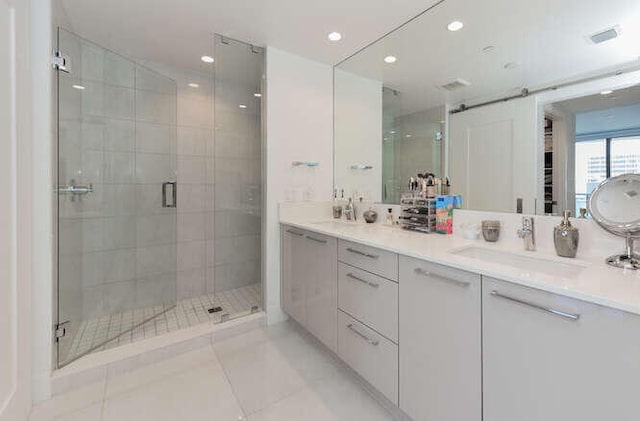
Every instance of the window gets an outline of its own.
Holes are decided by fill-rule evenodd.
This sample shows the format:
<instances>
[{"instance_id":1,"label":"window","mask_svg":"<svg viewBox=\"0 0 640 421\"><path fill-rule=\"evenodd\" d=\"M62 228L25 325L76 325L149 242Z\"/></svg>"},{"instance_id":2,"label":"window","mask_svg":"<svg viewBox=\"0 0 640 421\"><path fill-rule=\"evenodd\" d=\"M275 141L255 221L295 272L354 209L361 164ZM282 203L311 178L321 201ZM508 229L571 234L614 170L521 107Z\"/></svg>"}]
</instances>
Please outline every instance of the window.
<instances>
[{"instance_id":1,"label":"window","mask_svg":"<svg viewBox=\"0 0 640 421\"><path fill-rule=\"evenodd\" d=\"M576 202L575 215L579 215L580 208L586 208L589 197L598 184L607 178L628 173L640 173L640 136L613 138L576 142L575 151L575 194Z\"/></svg>"}]
</instances>

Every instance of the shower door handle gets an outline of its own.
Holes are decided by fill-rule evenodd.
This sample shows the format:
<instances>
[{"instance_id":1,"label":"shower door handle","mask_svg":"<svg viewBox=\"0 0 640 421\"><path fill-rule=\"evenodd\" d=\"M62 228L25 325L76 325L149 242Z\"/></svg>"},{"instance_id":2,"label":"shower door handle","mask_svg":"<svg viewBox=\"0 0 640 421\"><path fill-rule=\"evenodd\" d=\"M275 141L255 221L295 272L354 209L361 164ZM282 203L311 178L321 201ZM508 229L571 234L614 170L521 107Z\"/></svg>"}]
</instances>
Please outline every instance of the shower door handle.
<instances>
[{"instance_id":1,"label":"shower door handle","mask_svg":"<svg viewBox=\"0 0 640 421\"><path fill-rule=\"evenodd\" d=\"M177 182L163 182L162 185L162 208L177 208Z\"/></svg>"}]
</instances>

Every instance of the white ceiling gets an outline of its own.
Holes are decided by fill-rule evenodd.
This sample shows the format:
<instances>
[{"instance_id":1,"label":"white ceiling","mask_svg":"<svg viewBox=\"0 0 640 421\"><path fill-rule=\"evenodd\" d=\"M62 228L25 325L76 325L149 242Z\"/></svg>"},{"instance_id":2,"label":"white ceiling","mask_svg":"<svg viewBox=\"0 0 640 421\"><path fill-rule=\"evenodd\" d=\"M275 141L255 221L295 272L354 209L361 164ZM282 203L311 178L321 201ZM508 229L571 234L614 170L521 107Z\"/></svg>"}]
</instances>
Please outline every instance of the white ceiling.
<instances>
[{"instance_id":1,"label":"white ceiling","mask_svg":"<svg viewBox=\"0 0 640 421\"><path fill-rule=\"evenodd\" d=\"M261 46L267 45L325 63L336 63L426 9L438 0L327 0L321 1L299 0L55 0L61 2L66 16L61 22L75 33L127 56L190 67L195 66L202 70L206 70L199 62L200 55L212 53L212 34L216 33ZM327 34L333 31L341 32L344 38L335 44L328 41Z\"/></svg>"},{"instance_id":2,"label":"white ceiling","mask_svg":"<svg viewBox=\"0 0 640 421\"><path fill-rule=\"evenodd\" d=\"M577 77L640 64L640 2L636 0L545 0L525 1L503 0L447 0L424 15L342 64L344 70L382 81L385 85L401 92L404 114L445 104L472 103L516 93L522 87L533 88ZM599 45L590 44L585 37L614 25L619 25L623 36ZM438 86L458 78L468 81L471 85L453 92L447 92ZM450 32L445 28L452 20L460 20L466 25L459 32ZM395 64L385 64L382 58L391 54L399 58ZM518 63L514 69L509 70L504 67L509 62ZM483 47L494 46L490 53L483 52Z\"/></svg>"}]
</instances>

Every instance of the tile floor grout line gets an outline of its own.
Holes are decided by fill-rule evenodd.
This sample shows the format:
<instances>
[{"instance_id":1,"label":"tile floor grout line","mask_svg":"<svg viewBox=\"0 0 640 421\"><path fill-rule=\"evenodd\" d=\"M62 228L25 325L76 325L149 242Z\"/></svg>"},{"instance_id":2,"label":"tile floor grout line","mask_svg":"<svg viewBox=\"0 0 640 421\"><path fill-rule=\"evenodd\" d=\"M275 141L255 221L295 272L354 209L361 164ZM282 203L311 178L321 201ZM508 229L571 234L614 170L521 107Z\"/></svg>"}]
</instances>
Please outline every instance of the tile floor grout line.
<instances>
[{"instance_id":1,"label":"tile floor grout line","mask_svg":"<svg viewBox=\"0 0 640 421\"><path fill-rule=\"evenodd\" d=\"M224 376L239 407L242 413L243 420L248 420L248 417L252 414L248 414L241 402L225 367L224 366L215 349L213 341L213 335L211 335L210 343L217 360L218 360Z\"/></svg>"}]
</instances>

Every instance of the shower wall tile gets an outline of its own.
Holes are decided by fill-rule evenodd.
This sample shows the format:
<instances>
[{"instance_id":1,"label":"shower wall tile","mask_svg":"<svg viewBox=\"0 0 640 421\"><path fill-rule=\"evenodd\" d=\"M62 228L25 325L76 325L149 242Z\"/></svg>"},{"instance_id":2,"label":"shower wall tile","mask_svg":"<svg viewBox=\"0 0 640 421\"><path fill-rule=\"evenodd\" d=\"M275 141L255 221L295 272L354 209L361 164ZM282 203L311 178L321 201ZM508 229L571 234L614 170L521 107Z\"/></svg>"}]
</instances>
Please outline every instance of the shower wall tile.
<instances>
[{"instance_id":1,"label":"shower wall tile","mask_svg":"<svg viewBox=\"0 0 640 421\"><path fill-rule=\"evenodd\" d=\"M129 88L135 88L135 64L132 62L114 53L107 51L104 55L104 81L106 84Z\"/></svg>"},{"instance_id":2,"label":"shower wall tile","mask_svg":"<svg viewBox=\"0 0 640 421\"><path fill-rule=\"evenodd\" d=\"M141 278L175 271L176 263L176 244L167 244L161 245L143 247L136 248L136 277Z\"/></svg>"},{"instance_id":3,"label":"shower wall tile","mask_svg":"<svg viewBox=\"0 0 640 421\"><path fill-rule=\"evenodd\" d=\"M132 183L134 180L134 172L136 164L135 161L135 155L130 152L103 152L104 166L104 183Z\"/></svg>"},{"instance_id":4,"label":"shower wall tile","mask_svg":"<svg viewBox=\"0 0 640 421\"><path fill-rule=\"evenodd\" d=\"M149 123L143 122L138 122L136 126L136 152L174 155L176 152L176 127L170 125Z\"/></svg>"},{"instance_id":5,"label":"shower wall tile","mask_svg":"<svg viewBox=\"0 0 640 421\"><path fill-rule=\"evenodd\" d=\"M99 238L103 238L103 249L108 250L122 248L136 248L136 218L133 216L118 216L120 217L105 218L100 221L102 226L103 232L99 232Z\"/></svg>"},{"instance_id":6,"label":"shower wall tile","mask_svg":"<svg viewBox=\"0 0 640 421\"><path fill-rule=\"evenodd\" d=\"M205 215L204 211L199 213L178 213L178 241L184 242L187 241L191 241L204 240Z\"/></svg>"},{"instance_id":7,"label":"shower wall tile","mask_svg":"<svg viewBox=\"0 0 640 421\"><path fill-rule=\"evenodd\" d=\"M111 151L130 152L134 150L135 123L130 120L122 120L103 118L100 123L103 127L103 133L104 151Z\"/></svg>"},{"instance_id":8,"label":"shower wall tile","mask_svg":"<svg viewBox=\"0 0 640 421\"><path fill-rule=\"evenodd\" d=\"M115 86L105 85L104 90L104 116L108 118L126 119L130 120L133 114L134 106L134 89L126 88Z\"/></svg>"},{"instance_id":9,"label":"shower wall tile","mask_svg":"<svg viewBox=\"0 0 640 421\"><path fill-rule=\"evenodd\" d=\"M204 156L178 156L177 162L179 183L189 183L194 184L196 183L203 184L205 180L205 160Z\"/></svg>"},{"instance_id":10,"label":"shower wall tile","mask_svg":"<svg viewBox=\"0 0 640 421\"><path fill-rule=\"evenodd\" d=\"M206 293L205 282L205 269L201 267L201 268L178 271L177 276L178 281L177 286L177 299L181 300L201 296Z\"/></svg>"},{"instance_id":11,"label":"shower wall tile","mask_svg":"<svg viewBox=\"0 0 640 421\"><path fill-rule=\"evenodd\" d=\"M169 93L159 93L151 91L136 90L135 109L136 120L141 121L160 124L176 125L176 105L175 94Z\"/></svg>"},{"instance_id":12,"label":"shower wall tile","mask_svg":"<svg viewBox=\"0 0 640 421\"><path fill-rule=\"evenodd\" d=\"M177 227L178 255L177 293L180 298L189 298L201 295L206 291L205 284L208 255L213 253L205 242L208 235L212 236L213 227L208 225L206 209L213 194L209 190L206 182L208 174L206 161L207 153L213 153L213 110L212 81L211 75L197 73L161 64L146 62L147 67L155 69L176 81L177 107L176 106L177 148L171 152L177 154L176 174L178 185ZM138 72L139 88L161 94L170 92L153 74L145 74L143 67ZM149 191L141 197L149 197L141 202L148 206L157 200L156 192ZM144 120L152 119L151 110L142 115ZM198 83L198 88L189 87L188 83ZM149 96L153 93L145 92L143 96Z\"/></svg>"},{"instance_id":13,"label":"shower wall tile","mask_svg":"<svg viewBox=\"0 0 640 421\"><path fill-rule=\"evenodd\" d=\"M209 127L205 128L181 126L178 129L178 155L185 156L206 156L206 145L211 135L211 131Z\"/></svg>"},{"instance_id":14,"label":"shower wall tile","mask_svg":"<svg viewBox=\"0 0 640 421\"><path fill-rule=\"evenodd\" d=\"M192 242L180 242L177 246L177 269L180 271L196 269L200 269L204 267L205 251L205 241L194 241Z\"/></svg>"},{"instance_id":15,"label":"shower wall tile","mask_svg":"<svg viewBox=\"0 0 640 421\"><path fill-rule=\"evenodd\" d=\"M94 194L97 190L102 192L102 204L101 208L103 216L120 216L135 215L136 211L136 186L132 184L105 184L103 185L94 186Z\"/></svg>"},{"instance_id":16,"label":"shower wall tile","mask_svg":"<svg viewBox=\"0 0 640 421\"><path fill-rule=\"evenodd\" d=\"M200 213L205 211L205 193L206 185L202 184L188 184L184 183L179 185L178 193L178 201L179 205L178 209L178 213Z\"/></svg>"},{"instance_id":17,"label":"shower wall tile","mask_svg":"<svg viewBox=\"0 0 640 421\"><path fill-rule=\"evenodd\" d=\"M212 102L210 96L203 93L197 93L182 91L180 95L178 95L178 125L182 127L189 127L209 129L211 126L211 117L213 113ZM202 90L202 85L198 91Z\"/></svg>"},{"instance_id":18,"label":"shower wall tile","mask_svg":"<svg viewBox=\"0 0 640 421\"><path fill-rule=\"evenodd\" d=\"M156 214L154 215L138 216L136 219L136 242L137 246L145 246L176 243L176 218L175 214Z\"/></svg>"}]
</instances>

